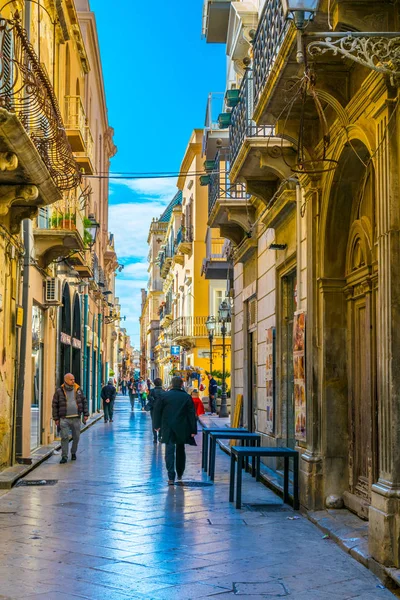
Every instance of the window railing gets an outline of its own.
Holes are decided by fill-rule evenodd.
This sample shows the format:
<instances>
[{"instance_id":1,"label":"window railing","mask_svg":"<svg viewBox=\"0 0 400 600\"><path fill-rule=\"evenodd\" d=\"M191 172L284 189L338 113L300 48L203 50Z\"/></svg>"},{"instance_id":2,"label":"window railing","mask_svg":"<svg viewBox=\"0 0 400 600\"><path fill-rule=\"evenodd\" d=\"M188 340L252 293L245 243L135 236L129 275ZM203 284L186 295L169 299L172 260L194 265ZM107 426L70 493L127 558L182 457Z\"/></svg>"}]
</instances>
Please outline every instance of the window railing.
<instances>
[{"instance_id":1,"label":"window railing","mask_svg":"<svg viewBox=\"0 0 400 600\"><path fill-rule=\"evenodd\" d=\"M257 125L252 119L254 107L254 83L253 72L251 69L247 69L242 81L239 93L239 101L232 111L231 117L230 134L230 146L231 164L234 163L246 138L263 137L267 137L273 134L274 128L269 125Z\"/></svg>"},{"instance_id":2,"label":"window railing","mask_svg":"<svg viewBox=\"0 0 400 600\"><path fill-rule=\"evenodd\" d=\"M81 207L77 192L79 190L75 189L69 191L62 200L58 201L52 205L48 209L47 228L54 229L68 230L71 231L76 230L80 235L83 241L84 237L84 213ZM38 219L38 228L42 225L43 221Z\"/></svg>"},{"instance_id":3,"label":"window railing","mask_svg":"<svg viewBox=\"0 0 400 600\"><path fill-rule=\"evenodd\" d=\"M83 139L87 121L85 112L81 97L79 96L65 96L65 125L66 129L77 130L81 133Z\"/></svg>"},{"instance_id":4,"label":"window railing","mask_svg":"<svg viewBox=\"0 0 400 600\"><path fill-rule=\"evenodd\" d=\"M179 317L172 322L171 329L173 339L191 337L208 337L208 332L206 324L208 317L204 316L192 316L190 317ZM222 336L222 323L216 321L215 327L214 336ZM226 336L230 336L231 332L231 324L229 321L226 325Z\"/></svg>"},{"instance_id":5,"label":"window railing","mask_svg":"<svg viewBox=\"0 0 400 600\"><path fill-rule=\"evenodd\" d=\"M285 18L281 0L267 0L266 4L259 23L253 45L254 58L253 62L254 82L254 105L256 106L263 91L287 32L290 26L290 21Z\"/></svg>"},{"instance_id":6,"label":"window railing","mask_svg":"<svg viewBox=\"0 0 400 600\"><path fill-rule=\"evenodd\" d=\"M16 115L35 147L56 185L62 191L71 189L79 185L82 176L72 153L67 137L59 106L52 85L29 40L27 32L23 28L18 17L11 20L0 19L0 107Z\"/></svg>"},{"instance_id":7,"label":"window railing","mask_svg":"<svg viewBox=\"0 0 400 600\"><path fill-rule=\"evenodd\" d=\"M225 256L223 253L224 245L226 240L220 237L216 238L212 238L212 230L209 228L207 232L206 239L206 260L213 261L221 260L225 260Z\"/></svg>"}]
</instances>

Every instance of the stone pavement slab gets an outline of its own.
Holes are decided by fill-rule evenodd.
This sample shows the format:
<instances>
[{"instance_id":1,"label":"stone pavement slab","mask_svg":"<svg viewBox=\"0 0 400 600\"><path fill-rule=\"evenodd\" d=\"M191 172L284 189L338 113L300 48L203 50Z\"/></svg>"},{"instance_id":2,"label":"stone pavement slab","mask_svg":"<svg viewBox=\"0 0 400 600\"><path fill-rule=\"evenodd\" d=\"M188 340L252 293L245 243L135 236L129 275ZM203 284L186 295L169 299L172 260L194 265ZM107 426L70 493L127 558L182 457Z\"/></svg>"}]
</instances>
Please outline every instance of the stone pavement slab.
<instances>
[{"instance_id":1,"label":"stone pavement slab","mask_svg":"<svg viewBox=\"0 0 400 600\"><path fill-rule=\"evenodd\" d=\"M388 600L396 597L375 576L342 550L306 518L291 519L296 514L268 489L245 473L243 484L243 510L237 511L228 501L229 475L229 458L218 448L215 485L203 487L167 486L163 445L152 443L150 415L137 409L131 414L129 400L118 396L114 423L97 423L81 439L76 463L59 464L60 456L54 455L26 476L27 480L58 480L54 486L16 487L0 497L0 600L59 600L81 598L96 600L156 599L173 600L243 598L288 598L292 600ZM183 481L207 483L207 476L201 472L200 437L197 447L187 448L187 469Z\"/></svg>"}]
</instances>

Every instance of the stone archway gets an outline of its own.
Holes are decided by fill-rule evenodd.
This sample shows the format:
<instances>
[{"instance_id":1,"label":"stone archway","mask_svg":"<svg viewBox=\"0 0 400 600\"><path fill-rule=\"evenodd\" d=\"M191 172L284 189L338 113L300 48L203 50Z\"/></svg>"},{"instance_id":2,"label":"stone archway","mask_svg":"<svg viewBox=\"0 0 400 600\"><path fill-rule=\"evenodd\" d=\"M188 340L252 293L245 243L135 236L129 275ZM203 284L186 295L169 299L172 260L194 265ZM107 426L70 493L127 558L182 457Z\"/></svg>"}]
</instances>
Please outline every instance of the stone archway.
<instances>
[{"instance_id":1,"label":"stone archway","mask_svg":"<svg viewBox=\"0 0 400 600\"><path fill-rule=\"evenodd\" d=\"M322 313L323 344L322 381L321 387L323 419L322 447L326 465L325 482L325 496L332 494L342 496L347 506L362 516L367 518L371 495L371 487L377 476L376 455L377 446L376 399L376 325L377 263L374 250L376 237L375 194L374 171L367 148L360 140L355 140L344 148L330 186L330 192L323 230L322 243L323 250L320 285Z\"/></svg>"}]
</instances>

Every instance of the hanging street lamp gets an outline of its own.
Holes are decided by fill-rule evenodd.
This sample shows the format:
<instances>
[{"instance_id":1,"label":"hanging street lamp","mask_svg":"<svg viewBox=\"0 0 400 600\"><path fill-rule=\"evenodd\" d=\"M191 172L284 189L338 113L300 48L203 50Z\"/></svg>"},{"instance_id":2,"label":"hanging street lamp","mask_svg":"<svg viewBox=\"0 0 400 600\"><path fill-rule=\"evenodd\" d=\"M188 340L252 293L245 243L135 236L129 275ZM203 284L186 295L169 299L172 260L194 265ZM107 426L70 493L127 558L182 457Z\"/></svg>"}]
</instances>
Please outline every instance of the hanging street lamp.
<instances>
[{"instance_id":1,"label":"hanging street lamp","mask_svg":"<svg viewBox=\"0 0 400 600\"><path fill-rule=\"evenodd\" d=\"M95 245L98 231L100 227L100 225L96 220L94 215L92 214L91 214L87 217L91 224L87 229L89 234L91 238L91 242L89 244L90 250Z\"/></svg>"},{"instance_id":2,"label":"hanging street lamp","mask_svg":"<svg viewBox=\"0 0 400 600\"><path fill-rule=\"evenodd\" d=\"M212 374L213 366L212 347L214 334L216 323L215 317L213 316L208 316L206 323L206 328L207 328L210 345L210 357L209 362L210 366L209 368L210 374Z\"/></svg>"}]
</instances>

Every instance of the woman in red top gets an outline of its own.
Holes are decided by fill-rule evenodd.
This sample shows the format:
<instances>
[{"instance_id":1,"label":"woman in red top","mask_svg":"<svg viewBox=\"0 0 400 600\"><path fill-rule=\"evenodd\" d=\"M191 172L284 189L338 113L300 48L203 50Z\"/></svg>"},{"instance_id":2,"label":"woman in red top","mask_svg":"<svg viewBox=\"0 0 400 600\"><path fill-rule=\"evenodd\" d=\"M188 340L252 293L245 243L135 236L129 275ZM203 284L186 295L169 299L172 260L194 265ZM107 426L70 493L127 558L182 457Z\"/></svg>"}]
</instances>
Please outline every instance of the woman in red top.
<instances>
[{"instance_id":1,"label":"woman in red top","mask_svg":"<svg viewBox=\"0 0 400 600\"><path fill-rule=\"evenodd\" d=\"M200 415L205 414L205 411L203 403L199 396L199 391L195 387L192 392L191 396L195 406L196 417L198 418Z\"/></svg>"}]
</instances>

